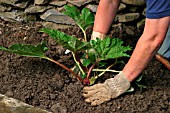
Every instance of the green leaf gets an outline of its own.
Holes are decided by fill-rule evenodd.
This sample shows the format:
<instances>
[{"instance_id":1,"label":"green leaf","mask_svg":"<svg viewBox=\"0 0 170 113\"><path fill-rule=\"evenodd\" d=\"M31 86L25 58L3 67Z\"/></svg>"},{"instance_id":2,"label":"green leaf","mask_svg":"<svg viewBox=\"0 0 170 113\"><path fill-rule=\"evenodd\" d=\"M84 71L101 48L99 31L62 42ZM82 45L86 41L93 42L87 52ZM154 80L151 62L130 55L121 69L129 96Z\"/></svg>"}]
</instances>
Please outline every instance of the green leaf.
<instances>
[{"instance_id":1,"label":"green leaf","mask_svg":"<svg viewBox=\"0 0 170 113\"><path fill-rule=\"evenodd\" d=\"M78 20L80 17L80 10L76 7L75 6L65 5L64 7L65 9L64 14L65 14L71 17L74 21L78 21Z\"/></svg>"},{"instance_id":2,"label":"green leaf","mask_svg":"<svg viewBox=\"0 0 170 113\"><path fill-rule=\"evenodd\" d=\"M87 66L92 62L88 59L84 59L83 62L83 66Z\"/></svg>"},{"instance_id":3,"label":"green leaf","mask_svg":"<svg viewBox=\"0 0 170 113\"><path fill-rule=\"evenodd\" d=\"M96 77L92 76L90 79L90 85L93 85L97 79Z\"/></svg>"},{"instance_id":4,"label":"green leaf","mask_svg":"<svg viewBox=\"0 0 170 113\"><path fill-rule=\"evenodd\" d=\"M90 10L86 8L83 8L80 14L80 11L77 7L73 6L66 5L64 6L65 10L64 14L65 14L71 17L76 23L79 27L85 31L90 25L93 25L94 21L94 16L92 12L90 12Z\"/></svg>"},{"instance_id":5,"label":"green leaf","mask_svg":"<svg viewBox=\"0 0 170 113\"><path fill-rule=\"evenodd\" d=\"M136 82L140 82L142 80L143 76L141 74L138 78L137 76Z\"/></svg>"},{"instance_id":6,"label":"green leaf","mask_svg":"<svg viewBox=\"0 0 170 113\"><path fill-rule=\"evenodd\" d=\"M90 48L87 53L88 54L88 58L91 62L92 63L96 62L97 58L97 54L95 50L96 49Z\"/></svg>"},{"instance_id":7,"label":"green leaf","mask_svg":"<svg viewBox=\"0 0 170 113\"><path fill-rule=\"evenodd\" d=\"M3 50L8 52L8 49L2 46L0 46L0 50Z\"/></svg>"},{"instance_id":8,"label":"green leaf","mask_svg":"<svg viewBox=\"0 0 170 113\"><path fill-rule=\"evenodd\" d=\"M103 61L99 62L99 66L97 67L103 67L107 65L107 63L105 62L101 62Z\"/></svg>"},{"instance_id":9,"label":"green leaf","mask_svg":"<svg viewBox=\"0 0 170 113\"><path fill-rule=\"evenodd\" d=\"M52 38L59 44L61 45L65 48L70 50L71 51L75 53L75 52L87 50L87 49L91 48L91 46L89 42L83 42L74 37L64 33L65 32L63 32L56 30L52 30L44 28L42 29L41 30L41 31L46 33Z\"/></svg>"},{"instance_id":10,"label":"green leaf","mask_svg":"<svg viewBox=\"0 0 170 113\"><path fill-rule=\"evenodd\" d=\"M140 89L140 90L148 88L147 87L147 86L140 83L136 82L136 84Z\"/></svg>"},{"instance_id":11,"label":"green leaf","mask_svg":"<svg viewBox=\"0 0 170 113\"><path fill-rule=\"evenodd\" d=\"M43 55L45 54L43 53L49 49L47 48L45 43L42 43L40 44L36 46L35 46L28 44L15 44L11 46L8 48L7 48L0 46L0 50L2 50L16 54L23 56L35 57L39 57L42 58L47 56Z\"/></svg>"},{"instance_id":12,"label":"green leaf","mask_svg":"<svg viewBox=\"0 0 170 113\"><path fill-rule=\"evenodd\" d=\"M84 30L85 30L91 25L93 25L94 21L94 17L93 13L91 13L89 9L85 8L84 7L81 13L80 19L82 22L81 21L82 24L81 25Z\"/></svg>"},{"instance_id":13,"label":"green leaf","mask_svg":"<svg viewBox=\"0 0 170 113\"><path fill-rule=\"evenodd\" d=\"M108 37L103 40L97 39L97 41L91 41L92 46L95 50L96 51L98 56L96 57L100 58L100 60L116 59L122 57L130 57L126 52L132 49L130 48L132 47L126 46L122 46L123 42L121 39L117 38L110 38Z\"/></svg>"}]
</instances>

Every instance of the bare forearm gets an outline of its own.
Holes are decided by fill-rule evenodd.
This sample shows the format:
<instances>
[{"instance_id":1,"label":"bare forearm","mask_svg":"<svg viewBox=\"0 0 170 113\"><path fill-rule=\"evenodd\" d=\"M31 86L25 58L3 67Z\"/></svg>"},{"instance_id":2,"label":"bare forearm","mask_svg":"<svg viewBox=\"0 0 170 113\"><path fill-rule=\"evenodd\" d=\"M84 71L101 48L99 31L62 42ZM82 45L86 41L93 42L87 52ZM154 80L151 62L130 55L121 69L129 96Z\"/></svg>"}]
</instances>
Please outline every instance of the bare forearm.
<instances>
[{"instance_id":1,"label":"bare forearm","mask_svg":"<svg viewBox=\"0 0 170 113\"><path fill-rule=\"evenodd\" d=\"M123 72L129 81L133 81L144 69L148 64L152 58L159 47L160 46L153 45L149 42L147 42L143 40L142 41L142 36L141 38L138 42L134 51L129 61L126 65L123 70Z\"/></svg>"},{"instance_id":2,"label":"bare forearm","mask_svg":"<svg viewBox=\"0 0 170 113\"><path fill-rule=\"evenodd\" d=\"M120 0L100 0L100 2L96 13L94 25L93 30L94 31L101 32L99 33L105 34L107 33L110 27L110 26L112 23L115 16L120 3Z\"/></svg>"},{"instance_id":3,"label":"bare forearm","mask_svg":"<svg viewBox=\"0 0 170 113\"><path fill-rule=\"evenodd\" d=\"M167 30L170 22L170 17L165 17L161 19L146 19L145 28L143 35L140 38L129 61L126 65L123 70L123 72L128 80L131 81L132 81L143 71L150 61L154 55L157 50L158 50L162 43L165 37L166 33Z\"/></svg>"}]
</instances>

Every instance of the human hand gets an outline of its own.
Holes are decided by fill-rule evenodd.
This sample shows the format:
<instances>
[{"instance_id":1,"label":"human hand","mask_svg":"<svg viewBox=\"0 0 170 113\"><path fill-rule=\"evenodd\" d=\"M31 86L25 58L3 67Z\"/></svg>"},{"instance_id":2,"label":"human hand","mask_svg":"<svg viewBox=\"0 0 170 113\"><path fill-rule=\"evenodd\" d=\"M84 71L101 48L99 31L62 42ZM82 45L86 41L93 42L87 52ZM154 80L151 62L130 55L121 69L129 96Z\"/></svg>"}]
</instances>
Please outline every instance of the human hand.
<instances>
[{"instance_id":1,"label":"human hand","mask_svg":"<svg viewBox=\"0 0 170 113\"><path fill-rule=\"evenodd\" d=\"M91 103L92 106L95 106L100 104L106 101L108 101L113 98L115 98L124 93L128 90L130 86L130 82L127 80L122 72L121 72L118 74L113 78L107 79L104 83L100 83L93 86L88 87L84 87L83 91L83 95L86 99L85 100L86 102Z\"/></svg>"}]
</instances>

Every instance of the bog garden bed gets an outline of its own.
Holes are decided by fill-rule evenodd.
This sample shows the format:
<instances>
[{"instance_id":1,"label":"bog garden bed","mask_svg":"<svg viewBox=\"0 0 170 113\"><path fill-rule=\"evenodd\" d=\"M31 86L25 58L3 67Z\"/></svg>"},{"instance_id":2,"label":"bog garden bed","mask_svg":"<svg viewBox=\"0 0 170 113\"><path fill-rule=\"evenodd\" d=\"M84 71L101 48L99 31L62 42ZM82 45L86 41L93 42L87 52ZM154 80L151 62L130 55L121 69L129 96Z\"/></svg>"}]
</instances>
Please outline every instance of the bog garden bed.
<instances>
[{"instance_id":1,"label":"bog garden bed","mask_svg":"<svg viewBox=\"0 0 170 113\"><path fill-rule=\"evenodd\" d=\"M18 99L31 105L51 111L55 113L111 113L134 112L167 113L170 109L170 73L161 63L154 59L150 63L147 67L142 73L143 77L142 83L148 87L145 89L141 90L134 84L135 91L131 93L127 93L123 95L118 98L102 104L93 108L90 104L84 102L84 99L81 94L81 91L84 86L78 81L70 76L68 76L70 73L58 66L53 63L43 59L26 57L20 56L2 51L0 51L0 93L5 95L11 97ZM13 44L18 43L33 44L37 44L43 41L47 41L47 46L51 49L46 52L46 55L54 59L63 63L69 67L73 67L74 63L72 56L64 53L65 49L57 44L47 35L38 31L42 28L41 22L33 22L24 24L7 22L0 20L0 45L7 47ZM125 42L125 45L129 45L134 48L137 41L141 33L141 29L137 29L132 26L125 25L120 27L121 26L113 27L109 32L108 36L120 38ZM62 31L71 35L82 38L83 34L79 28L75 26L67 29L63 29ZM112 73L107 73L96 82L103 82L106 78L110 77ZM88 38L91 35L92 27L87 30ZM130 35L126 33L129 30L136 32Z\"/></svg>"}]
</instances>

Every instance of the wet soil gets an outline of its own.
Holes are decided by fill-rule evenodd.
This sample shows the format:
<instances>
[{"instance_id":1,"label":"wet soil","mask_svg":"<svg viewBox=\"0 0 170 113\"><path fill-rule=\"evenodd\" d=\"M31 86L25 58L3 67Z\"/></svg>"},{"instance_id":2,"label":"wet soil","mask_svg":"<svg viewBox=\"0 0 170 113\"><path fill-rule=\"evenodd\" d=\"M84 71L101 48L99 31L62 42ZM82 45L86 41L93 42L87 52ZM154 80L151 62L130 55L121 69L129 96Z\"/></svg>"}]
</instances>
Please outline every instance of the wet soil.
<instances>
[{"instance_id":1,"label":"wet soil","mask_svg":"<svg viewBox=\"0 0 170 113\"><path fill-rule=\"evenodd\" d=\"M151 61L147 67L141 74L143 77L143 82L148 88L141 90L134 84L135 91L131 93L127 93L121 96L116 99L113 99L98 106L94 107L90 106L89 104L84 102L84 98L82 97L81 92L83 85L75 79L70 77L68 72L55 64L46 60L37 58L24 57L9 53L0 51L0 93L5 95L11 97L15 98L27 103L47 110L56 113L170 113L170 72L159 62L155 58ZM0 45L7 47L15 43L37 44L43 41L47 42L47 44L50 49L46 54L48 56L56 60L58 60L69 67L73 67L74 62L71 55L65 55L64 53L65 49L55 43L55 41L51 39L45 34L38 32L42 26L40 22L22 23L14 23L6 22L0 19ZM111 28L108 35L112 37L116 37L120 38L125 41L125 45L129 45L134 48L137 41L142 32L141 30L129 25L119 25ZM75 35L77 37L82 37L83 35L81 31L78 27L74 26L63 31L71 35ZM91 27L88 31L88 37L90 37L91 31ZM108 77L104 77L112 74L109 73L104 76L103 79Z\"/></svg>"}]
</instances>

